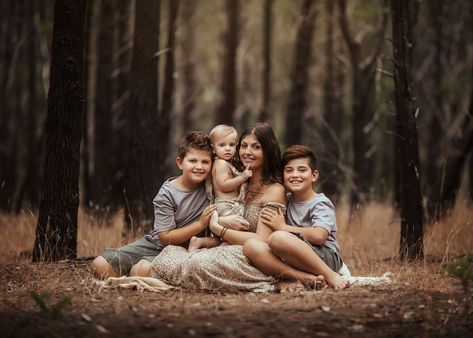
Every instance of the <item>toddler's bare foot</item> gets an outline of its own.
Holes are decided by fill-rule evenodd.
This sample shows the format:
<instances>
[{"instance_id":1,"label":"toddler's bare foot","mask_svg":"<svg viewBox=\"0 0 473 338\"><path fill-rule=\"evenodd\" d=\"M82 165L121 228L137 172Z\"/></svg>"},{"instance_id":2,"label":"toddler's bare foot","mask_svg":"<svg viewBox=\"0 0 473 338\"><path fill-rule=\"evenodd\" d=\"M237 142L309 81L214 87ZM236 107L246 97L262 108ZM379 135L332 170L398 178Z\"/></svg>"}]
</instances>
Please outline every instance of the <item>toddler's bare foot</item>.
<instances>
[{"instance_id":1,"label":"toddler's bare foot","mask_svg":"<svg viewBox=\"0 0 473 338\"><path fill-rule=\"evenodd\" d=\"M188 252L192 252L200 248L201 248L202 242L202 238L196 237L198 236L194 236L189 240Z\"/></svg>"},{"instance_id":2,"label":"toddler's bare foot","mask_svg":"<svg viewBox=\"0 0 473 338\"><path fill-rule=\"evenodd\" d=\"M350 282L342 276L338 274L335 274L333 278L329 279L327 279L327 283L332 287L335 289L342 289L347 288L350 286Z\"/></svg>"}]
</instances>

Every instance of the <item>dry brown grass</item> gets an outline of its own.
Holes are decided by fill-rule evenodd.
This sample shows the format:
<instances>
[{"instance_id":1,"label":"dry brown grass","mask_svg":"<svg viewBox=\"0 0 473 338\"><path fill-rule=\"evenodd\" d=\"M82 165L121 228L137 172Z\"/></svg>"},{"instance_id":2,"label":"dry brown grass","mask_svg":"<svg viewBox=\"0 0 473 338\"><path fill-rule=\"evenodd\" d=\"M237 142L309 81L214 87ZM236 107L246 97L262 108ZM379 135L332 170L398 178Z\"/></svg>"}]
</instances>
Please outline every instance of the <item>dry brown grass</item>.
<instances>
[{"instance_id":1,"label":"dry brown grass","mask_svg":"<svg viewBox=\"0 0 473 338\"><path fill-rule=\"evenodd\" d=\"M377 270L376 266L379 261L397 261L399 244L400 219L396 211L388 204L372 203L359 211L356 216L349 216L349 209L347 205L340 205L337 209L337 218L339 226L338 237L344 259L351 268L359 269L368 273ZM450 216L439 222L425 225L425 254L446 261L450 258L473 251L473 211L468 209L468 205L459 203L452 212ZM123 217L122 212L100 217L96 215L100 213L87 214L82 209L79 213L78 246L78 256L94 256L99 254L104 247L117 247L127 242L122 239ZM15 258L32 249L35 235L36 217L33 213L26 211L18 215L0 214L0 257L7 260Z\"/></svg>"}]
</instances>

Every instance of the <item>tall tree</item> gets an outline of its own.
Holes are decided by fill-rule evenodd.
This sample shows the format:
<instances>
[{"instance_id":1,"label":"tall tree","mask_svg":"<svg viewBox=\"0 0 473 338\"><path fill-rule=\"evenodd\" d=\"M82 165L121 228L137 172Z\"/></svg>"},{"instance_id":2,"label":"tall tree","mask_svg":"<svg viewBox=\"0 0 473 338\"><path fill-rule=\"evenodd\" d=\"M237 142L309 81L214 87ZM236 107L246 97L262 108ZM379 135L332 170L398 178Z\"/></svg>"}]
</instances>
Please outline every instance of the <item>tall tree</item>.
<instances>
[{"instance_id":1,"label":"tall tree","mask_svg":"<svg viewBox=\"0 0 473 338\"><path fill-rule=\"evenodd\" d=\"M193 20L197 2L188 0L182 8L182 12L181 19L182 23L180 26L182 30L182 59L183 64L182 68L183 80L183 106L182 129L184 134L192 128L192 117L196 103L196 99L199 93L196 87L196 78L194 61L195 51L195 33L194 20Z\"/></svg>"},{"instance_id":2,"label":"tall tree","mask_svg":"<svg viewBox=\"0 0 473 338\"><path fill-rule=\"evenodd\" d=\"M46 160L44 166L44 179L33 253L33 261L47 260L48 261L75 258L77 254L77 218L79 202L79 190L78 186L80 159L81 126L84 100L83 89L84 70L83 53L85 34L85 24L86 0L57 0L55 5L51 68L46 127Z\"/></svg>"},{"instance_id":3,"label":"tall tree","mask_svg":"<svg viewBox=\"0 0 473 338\"><path fill-rule=\"evenodd\" d=\"M240 8L239 0L225 0L226 25L226 29L224 37L224 52L221 91L222 98L215 115L215 124L224 124L233 125L234 121L233 116L236 105L237 87L237 74L236 70L237 56L237 50L239 42L239 12Z\"/></svg>"},{"instance_id":4,"label":"tall tree","mask_svg":"<svg viewBox=\"0 0 473 338\"><path fill-rule=\"evenodd\" d=\"M103 207L110 205L112 198L114 170L113 165L113 160L109 159L109 154L115 152L113 148L112 117L112 110L113 106L112 101L113 43L113 5L111 0L100 0L98 5L97 26L92 28L98 29L97 48L96 46L97 57L96 78L93 125L94 135L94 146L93 158L90 159L93 163L91 175L92 201Z\"/></svg>"},{"instance_id":5,"label":"tall tree","mask_svg":"<svg viewBox=\"0 0 473 338\"><path fill-rule=\"evenodd\" d=\"M38 206L39 184L38 156L39 152L37 133L38 133L38 121L39 113L37 95L38 97L37 68L37 32L35 20L37 9L36 2L31 2L27 8L27 18L26 22L27 40L27 54L28 76L28 106L27 110L28 114L27 137L27 171L25 183L26 195L26 199L34 208Z\"/></svg>"},{"instance_id":6,"label":"tall tree","mask_svg":"<svg viewBox=\"0 0 473 338\"><path fill-rule=\"evenodd\" d=\"M270 109L271 91L271 70L272 66L271 62L272 40L272 32L273 20L272 11L274 0L265 0L263 7L263 60L262 81L263 87L262 104L259 116L259 122L269 122L270 115L269 113Z\"/></svg>"},{"instance_id":7,"label":"tall tree","mask_svg":"<svg viewBox=\"0 0 473 338\"><path fill-rule=\"evenodd\" d=\"M423 209L420 185L418 143L412 90L410 69L411 65L411 49L413 45L412 32L412 15L409 0L391 0L393 53L397 131L396 136L396 150L398 154L400 181L400 202L401 224L400 253L401 259L418 259L423 257Z\"/></svg>"},{"instance_id":8,"label":"tall tree","mask_svg":"<svg viewBox=\"0 0 473 338\"><path fill-rule=\"evenodd\" d=\"M307 93L309 86L309 70L312 58L312 40L314 29L316 14L316 0L303 0L301 6L299 16L296 39L295 41L293 62L291 74L291 87L286 111L285 126L285 140L286 146L301 143L303 120L307 104Z\"/></svg>"},{"instance_id":9,"label":"tall tree","mask_svg":"<svg viewBox=\"0 0 473 338\"><path fill-rule=\"evenodd\" d=\"M159 35L160 1L152 0L141 0L136 2L134 24L133 47L130 74L130 96L126 119L127 126L126 133L126 141L127 147L126 151L124 180L125 216L127 232L133 232L141 228L147 230L151 228L153 216L152 201L161 179L156 173L160 172L160 158L163 144L159 144L156 140L161 129L158 112L158 78L159 60L156 55L159 45Z\"/></svg>"},{"instance_id":10,"label":"tall tree","mask_svg":"<svg viewBox=\"0 0 473 338\"><path fill-rule=\"evenodd\" d=\"M169 10L168 31L166 49L166 61L164 71L164 80L161 101L161 107L159 113L160 131L158 137L158 144L161 144L158 160L160 164L160 169L157 174L159 181L158 180L159 185L163 182L166 175L166 160L170 149L166 145L170 144L171 126L171 115L173 108L173 103L175 85L174 76L175 71L176 27L179 5L179 0L168 0Z\"/></svg>"},{"instance_id":11,"label":"tall tree","mask_svg":"<svg viewBox=\"0 0 473 338\"><path fill-rule=\"evenodd\" d=\"M1 24L0 47L0 161L2 164L0 167L0 210L6 211L10 211L15 180L14 139L11 135L12 127L12 122L14 119L14 115L10 106L10 101L11 75L11 67L13 60L15 48L14 42L18 38L16 26L14 24L14 13L16 4L9 1L2 1L0 13Z\"/></svg>"},{"instance_id":12,"label":"tall tree","mask_svg":"<svg viewBox=\"0 0 473 338\"><path fill-rule=\"evenodd\" d=\"M352 67L352 107L351 107L353 119L352 123L353 143L353 170L354 188L351 193L351 201L352 205L356 205L365 201L369 198L370 189L372 185L374 154L374 146L372 138L373 123L375 110L374 101L375 78L376 72L376 62L384 44L385 32L387 25L387 10L383 7L383 13L381 27L377 36L377 42L371 54L365 57L362 53L362 41L359 37L355 38L350 28L347 10L347 0L338 0L339 10L339 24L348 49L351 67Z\"/></svg>"},{"instance_id":13,"label":"tall tree","mask_svg":"<svg viewBox=\"0 0 473 338\"><path fill-rule=\"evenodd\" d=\"M324 193L329 196L332 201L338 201L342 174L340 170L341 150L341 142L340 138L341 128L340 124L342 119L341 92L341 87L339 80L342 70L342 65L337 60L335 50L335 41L336 37L335 26L335 12L336 8L333 1L326 1L326 30L325 53L325 68L324 91L323 108L324 106L323 121L319 130L320 137L319 142L320 146L318 149L319 167L322 174L320 181Z\"/></svg>"}]
</instances>

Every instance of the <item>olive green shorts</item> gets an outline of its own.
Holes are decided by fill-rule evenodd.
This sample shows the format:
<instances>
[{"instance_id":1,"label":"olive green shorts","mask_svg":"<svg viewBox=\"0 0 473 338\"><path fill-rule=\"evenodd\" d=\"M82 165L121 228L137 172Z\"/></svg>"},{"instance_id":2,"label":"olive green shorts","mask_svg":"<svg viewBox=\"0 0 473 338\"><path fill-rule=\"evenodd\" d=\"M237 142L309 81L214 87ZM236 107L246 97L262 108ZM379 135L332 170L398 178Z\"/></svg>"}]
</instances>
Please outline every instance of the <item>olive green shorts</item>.
<instances>
[{"instance_id":1,"label":"olive green shorts","mask_svg":"<svg viewBox=\"0 0 473 338\"><path fill-rule=\"evenodd\" d=\"M136 241L116 249L112 248L108 248L104 249L101 255L120 275L127 275L130 271L132 267L142 259L147 259L150 263L163 249L155 243L145 238L143 238Z\"/></svg>"},{"instance_id":2,"label":"olive green shorts","mask_svg":"<svg viewBox=\"0 0 473 338\"><path fill-rule=\"evenodd\" d=\"M323 245L315 245L306 240L303 233L297 233L291 232L295 235L300 239L309 245L312 249L333 271L338 272L342 268L343 262L340 256L329 248Z\"/></svg>"}]
</instances>

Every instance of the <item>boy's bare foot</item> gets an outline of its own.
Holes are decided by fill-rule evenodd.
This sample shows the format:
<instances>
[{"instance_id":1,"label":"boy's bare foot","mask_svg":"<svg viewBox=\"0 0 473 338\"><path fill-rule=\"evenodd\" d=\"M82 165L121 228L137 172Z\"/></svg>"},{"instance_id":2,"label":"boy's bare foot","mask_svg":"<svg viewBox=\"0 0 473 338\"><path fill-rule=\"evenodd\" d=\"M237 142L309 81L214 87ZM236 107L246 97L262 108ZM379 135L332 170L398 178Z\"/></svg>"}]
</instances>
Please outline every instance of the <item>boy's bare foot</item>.
<instances>
[{"instance_id":1,"label":"boy's bare foot","mask_svg":"<svg viewBox=\"0 0 473 338\"><path fill-rule=\"evenodd\" d=\"M311 290L320 290L324 288L327 284L324 277L320 275L321 276L315 276L306 281L303 282L304 285L306 289Z\"/></svg>"},{"instance_id":2,"label":"boy's bare foot","mask_svg":"<svg viewBox=\"0 0 473 338\"><path fill-rule=\"evenodd\" d=\"M342 289L347 288L350 286L350 282L342 276L338 274L335 274L333 278L329 279L327 279L327 283L332 287L335 289Z\"/></svg>"},{"instance_id":3,"label":"boy's bare foot","mask_svg":"<svg viewBox=\"0 0 473 338\"><path fill-rule=\"evenodd\" d=\"M189 240L188 252L192 252L200 248L201 248L202 242L202 238L196 237L198 236L194 236Z\"/></svg>"}]
</instances>

